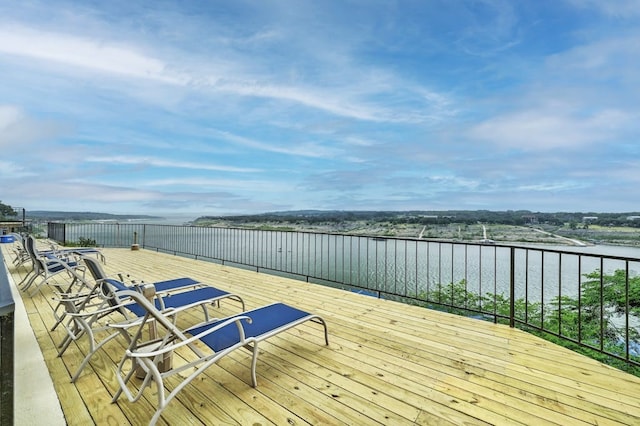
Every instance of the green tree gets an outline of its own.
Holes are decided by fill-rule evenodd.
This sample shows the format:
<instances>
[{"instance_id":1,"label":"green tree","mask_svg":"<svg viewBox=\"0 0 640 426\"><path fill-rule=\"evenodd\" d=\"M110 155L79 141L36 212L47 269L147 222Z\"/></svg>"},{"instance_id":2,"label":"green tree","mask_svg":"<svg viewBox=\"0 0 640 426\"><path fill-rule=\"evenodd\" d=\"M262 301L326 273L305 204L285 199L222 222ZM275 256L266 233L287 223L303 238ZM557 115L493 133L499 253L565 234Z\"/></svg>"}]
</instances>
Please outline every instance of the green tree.
<instances>
[{"instance_id":1,"label":"green tree","mask_svg":"<svg viewBox=\"0 0 640 426\"><path fill-rule=\"evenodd\" d=\"M519 299L515 300L515 318L523 321L532 327L523 324L523 328L541 337L628 372L640 376L640 369L621 360L627 353L625 332L616 327L616 319L627 314L634 317L640 317L640 276L628 277L625 270L617 270L610 274L601 274L599 270L583 275L586 279L581 285L581 299L564 296L544 305ZM434 286L428 291L417 295L420 299L425 300L428 307L446 310L451 313L466 315L480 312L500 317L508 318L510 314L510 299L501 294L491 294L479 295L469 290L466 279L456 283L447 283ZM629 327L629 354L633 360L640 361L640 334L635 328ZM619 358L614 358L597 350L600 347L611 354L616 354Z\"/></svg>"},{"instance_id":2,"label":"green tree","mask_svg":"<svg viewBox=\"0 0 640 426\"><path fill-rule=\"evenodd\" d=\"M10 205L3 204L0 200L0 217L13 217L18 215Z\"/></svg>"},{"instance_id":3,"label":"green tree","mask_svg":"<svg viewBox=\"0 0 640 426\"><path fill-rule=\"evenodd\" d=\"M582 305L588 309L586 311L598 316L601 309L622 315L626 312L628 304L629 313L636 316L640 316L640 276L628 277L628 295L627 292L627 275L625 270L619 269L612 274L603 274L598 270L584 275L587 280L582 285Z\"/></svg>"}]
</instances>

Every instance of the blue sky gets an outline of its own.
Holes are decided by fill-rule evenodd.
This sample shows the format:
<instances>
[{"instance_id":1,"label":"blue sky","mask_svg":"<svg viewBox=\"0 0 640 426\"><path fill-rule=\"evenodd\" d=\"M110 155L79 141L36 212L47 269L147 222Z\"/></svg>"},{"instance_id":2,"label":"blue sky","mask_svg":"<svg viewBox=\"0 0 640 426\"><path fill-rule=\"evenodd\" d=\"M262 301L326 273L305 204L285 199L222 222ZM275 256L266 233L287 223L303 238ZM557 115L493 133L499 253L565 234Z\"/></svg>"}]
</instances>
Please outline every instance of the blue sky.
<instances>
[{"instance_id":1,"label":"blue sky","mask_svg":"<svg viewBox=\"0 0 640 426\"><path fill-rule=\"evenodd\" d=\"M223 1L0 1L0 201L29 210L64 210L185 215L247 213L300 209L347 210L435 210L460 209L623 212L640 211L640 0L448 0L384 1L372 0L312 1L299 0Z\"/></svg>"}]
</instances>

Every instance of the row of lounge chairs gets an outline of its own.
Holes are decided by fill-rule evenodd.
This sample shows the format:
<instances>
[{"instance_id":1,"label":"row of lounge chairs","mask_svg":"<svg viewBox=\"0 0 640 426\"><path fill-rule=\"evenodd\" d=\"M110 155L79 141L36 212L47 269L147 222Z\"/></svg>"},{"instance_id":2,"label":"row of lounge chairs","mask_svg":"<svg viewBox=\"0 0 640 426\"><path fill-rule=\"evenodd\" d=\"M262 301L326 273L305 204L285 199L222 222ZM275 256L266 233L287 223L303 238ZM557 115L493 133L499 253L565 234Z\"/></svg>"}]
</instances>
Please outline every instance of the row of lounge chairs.
<instances>
[{"instance_id":1,"label":"row of lounge chairs","mask_svg":"<svg viewBox=\"0 0 640 426\"><path fill-rule=\"evenodd\" d=\"M22 236L21 234L11 234L14 238L14 249L15 257L13 262L16 268L29 263L31 268L18 285L24 291L29 290L31 296L35 295L48 280L58 274L67 272L67 268L81 268L81 266L77 261L77 257L83 255L95 255L104 262L105 260L104 256L100 250L96 248L61 248L49 243L49 248L44 250L38 250L36 243L36 239L31 235Z\"/></svg>"},{"instance_id":2,"label":"row of lounge chairs","mask_svg":"<svg viewBox=\"0 0 640 426\"><path fill-rule=\"evenodd\" d=\"M89 339L89 349L71 379L72 383L78 380L94 354L115 338L122 337L127 347L116 369L118 390L111 400L115 403L123 393L132 402L138 401L152 384L156 384L157 406L149 424L155 424L171 400L187 385L218 360L239 348L252 350L251 375L251 386L257 386L256 372L259 342L310 320L323 326L325 344L329 345L327 325L321 317L282 303L275 303L245 312L245 302L240 296L188 278L180 278L154 283L125 283L124 276L109 277L104 272L99 261L106 262L100 249L53 249L44 253L37 250L35 238L29 236L24 238L24 249L29 255L33 267L19 286L33 296L47 283L56 295L52 331L61 326L67 331L58 346L58 355L62 356L75 340ZM218 306L222 300L235 301L241 306L241 313L224 318L217 318L211 315L210 308ZM202 310L202 319L182 328L178 326L177 318L183 311ZM175 350L188 351L190 361L177 366L170 365L171 355ZM165 385L167 377L178 377L181 382L169 391ZM21 265L28 263L17 255L14 264ZM51 279L54 275L65 273L65 280ZM202 343L210 350L202 350ZM135 377L142 380L131 383ZM188 318L195 318L191 312Z\"/></svg>"}]
</instances>

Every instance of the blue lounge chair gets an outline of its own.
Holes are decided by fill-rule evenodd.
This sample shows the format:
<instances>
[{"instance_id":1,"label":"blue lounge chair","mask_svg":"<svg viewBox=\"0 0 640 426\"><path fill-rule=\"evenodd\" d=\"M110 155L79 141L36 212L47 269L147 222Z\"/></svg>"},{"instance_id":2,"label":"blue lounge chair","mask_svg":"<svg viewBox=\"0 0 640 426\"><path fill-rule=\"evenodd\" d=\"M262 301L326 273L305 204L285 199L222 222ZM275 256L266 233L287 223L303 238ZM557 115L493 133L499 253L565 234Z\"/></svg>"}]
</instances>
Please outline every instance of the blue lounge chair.
<instances>
[{"instance_id":1,"label":"blue lounge chair","mask_svg":"<svg viewBox=\"0 0 640 426\"><path fill-rule=\"evenodd\" d=\"M28 277L34 270L33 257L27 246L28 243L40 257L64 258L74 255L96 255L104 264L105 258L101 250L97 248L87 247L62 248L56 247L52 244L50 248L45 250L36 249L35 238L31 235L23 236L17 233L10 234L14 237L14 250L15 254L14 263L15 267L19 267L26 262L32 262L32 268L27 274Z\"/></svg>"},{"instance_id":2,"label":"blue lounge chair","mask_svg":"<svg viewBox=\"0 0 640 426\"><path fill-rule=\"evenodd\" d=\"M54 254L52 253L40 253L35 244L35 240L32 236L28 236L25 242L25 247L32 261L33 269L23 279L18 285L24 291L30 290L30 296L34 296L49 279L59 274L66 273L73 279L72 284L76 282L76 275L68 273L74 270L85 270L78 261L78 255L71 253ZM27 279L32 272L33 274L27 281ZM36 282L39 277L40 281Z\"/></svg>"},{"instance_id":3,"label":"blue lounge chair","mask_svg":"<svg viewBox=\"0 0 640 426\"><path fill-rule=\"evenodd\" d=\"M138 284L134 281L132 282L132 286L127 286L124 282L124 274L118 274L119 280L112 279L107 276L100 264L93 259L86 256L82 256L82 260L95 281L100 281L111 280L112 284L121 289L125 289L125 287L138 287L145 284L143 281ZM203 287L207 285L190 278L184 277L154 283L155 292L159 294L162 293L170 292L192 288Z\"/></svg>"},{"instance_id":4,"label":"blue lounge chair","mask_svg":"<svg viewBox=\"0 0 640 426\"><path fill-rule=\"evenodd\" d=\"M139 401L145 389L155 382L157 386L157 408L149 424L155 424L163 411L175 395L207 368L232 351L244 347L252 350L251 378L252 386L257 386L256 371L259 343L284 331L308 321L323 325L325 344L329 345L327 327L325 322L321 317L282 303L272 304L223 319L203 323L185 330L180 330L171 319L157 309L138 293L129 291L126 295L136 301L146 312L143 321L135 324L127 323L110 325L121 330L135 329L130 333L133 337L117 369L116 375L120 388L111 400L115 403L123 392L131 402ZM174 350L187 347L198 359L169 370L162 369L163 362ZM143 341L143 331L147 321L162 330L154 341ZM172 391L166 394L164 379L174 375L182 380ZM212 353L205 353L197 347L196 342L202 342L211 349ZM129 384L134 375L144 379L130 388Z\"/></svg>"},{"instance_id":5,"label":"blue lounge chair","mask_svg":"<svg viewBox=\"0 0 640 426\"><path fill-rule=\"evenodd\" d=\"M150 295L154 300L156 308L160 310L172 309L196 306L202 306L205 314L205 320L209 321L208 312L205 305L212 300L218 302L222 299L229 298L241 303L243 312L245 308L243 299L239 296L199 282L191 278L184 277L151 284L154 292ZM126 310L139 317L144 315L144 310L134 303L128 303L120 298L121 292L127 290L143 291L147 285L143 282L129 287L122 281L107 277L100 265L94 258L82 257L84 263L96 282L102 283L103 294L107 295L112 305L121 305L121 311Z\"/></svg>"},{"instance_id":6,"label":"blue lounge chair","mask_svg":"<svg viewBox=\"0 0 640 426\"><path fill-rule=\"evenodd\" d=\"M147 303L152 300L156 309L166 314L176 315L180 312L193 308L200 308L203 312L205 321L210 321L208 306L219 303L223 299L231 299L239 302L244 312L245 306L243 299L239 296L198 282L190 278L182 278L159 282L155 284L141 284L129 287L119 280L107 278L95 259L83 257L83 260L91 274L98 277L92 287L85 281L84 288L91 289L80 294L60 294L55 311L57 320L54 328L63 323L68 333L59 345L58 357L62 355L73 341L77 340L85 334L89 335L90 345L89 350L70 381L75 382L94 354L107 343L119 335L116 330L103 323L106 316L110 322L138 323L147 311L129 294L139 295ZM107 336L98 341L97 334L103 335L106 331ZM125 333L119 333L128 340L129 336ZM59 313L59 307L63 307L65 312ZM78 281L85 279L77 276ZM122 316L114 316L115 312Z\"/></svg>"},{"instance_id":7,"label":"blue lounge chair","mask_svg":"<svg viewBox=\"0 0 640 426\"><path fill-rule=\"evenodd\" d=\"M18 267L24 263L30 261L31 259L26 249L23 235L16 233L9 234L13 237L13 245L12 249L14 253L14 258L13 262L14 266Z\"/></svg>"}]
</instances>

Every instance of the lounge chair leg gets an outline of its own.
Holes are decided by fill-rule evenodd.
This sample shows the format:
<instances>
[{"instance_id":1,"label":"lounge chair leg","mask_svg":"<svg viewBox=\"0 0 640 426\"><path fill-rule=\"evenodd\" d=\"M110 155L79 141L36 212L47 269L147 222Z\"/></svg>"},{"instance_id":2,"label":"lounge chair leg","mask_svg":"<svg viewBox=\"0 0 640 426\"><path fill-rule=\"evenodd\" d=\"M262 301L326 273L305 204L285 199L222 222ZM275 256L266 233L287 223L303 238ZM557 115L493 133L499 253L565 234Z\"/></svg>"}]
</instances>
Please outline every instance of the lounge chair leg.
<instances>
[{"instance_id":1,"label":"lounge chair leg","mask_svg":"<svg viewBox=\"0 0 640 426\"><path fill-rule=\"evenodd\" d=\"M42 284L44 284L44 281L42 281L37 285L29 292L29 296L32 297L34 297L39 291Z\"/></svg>"},{"instance_id":2,"label":"lounge chair leg","mask_svg":"<svg viewBox=\"0 0 640 426\"><path fill-rule=\"evenodd\" d=\"M58 353L58 357L61 357L66 350L69 346L73 339L71 337L67 336L66 336L64 340L58 345L59 348Z\"/></svg>"},{"instance_id":3,"label":"lounge chair leg","mask_svg":"<svg viewBox=\"0 0 640 426\"><path fill-rule=\"evenodd\" d=\"M22 286L25 282L30 276L33 272L35 270L31 269L23 278L18 284L19 287L23 287Z\"/></svg>"},{"instance_id":4,"label":"lounge chair leg","mask_svg":"<svg viewBox=\"0 0 640 426\"><path fill-rule=\"evenodd\" d=\"M251 369L251 373L252 385L254 388L257 387L257 383L256 370L257 366L258 350L258 342L253 343L253 352Z\"/></svg>"},{"instance_id":5,"label":"lounge chair leg","mask_svg":"<svg viewBox=\"0 0 640 426\"><path fill-rule=\"evenodd\" d=\"M25 291L31 286L38 276L39 275L33 275L30 279L23 284L24 280L19 284L22 291Z\"/></svg>"},{"instance_id":6,"label":"lounge chair leg","mask_svg":"<svg viewBox=\"0 0 640 426\"><path fill-rule=\"evenodd\" d=\"M112 334L99 343L95 348L91 348L83 360L80 366L72 378L70 383L75 383L81 373L95 353L100 349L108 342L121 334ZM91 336L92 341L93 343L93 336Z\"/></svg>"},{"instance_id":7,"label":"lounge chair leg","mask_svg":"<svg viewBox=\"0 0 640 426\"><path fill-rule=\"evenodd\" d=\"M58 346L59 350L58 351L58 357L62 356L66 350L67 350L71 343L79 338L84 334L84 330L78 327L74 322L73 328L70 328L70 326L64 326L67 330L67 334L63 340Z\"/></svg>"}]
</instances>

